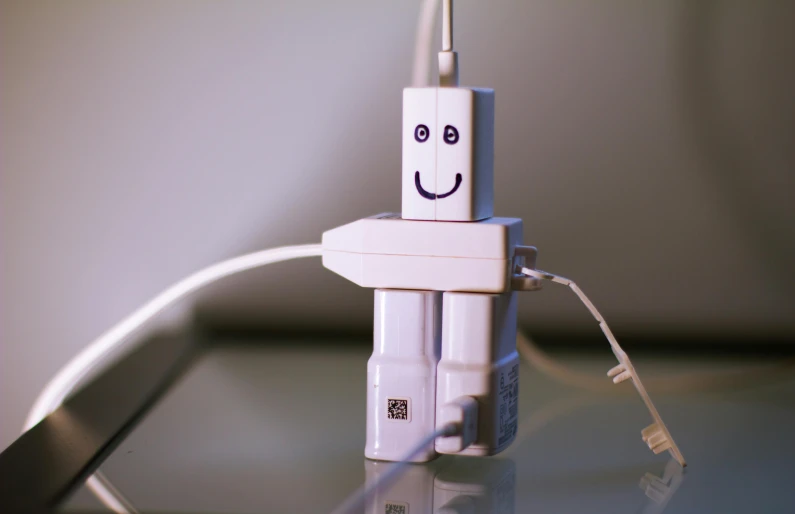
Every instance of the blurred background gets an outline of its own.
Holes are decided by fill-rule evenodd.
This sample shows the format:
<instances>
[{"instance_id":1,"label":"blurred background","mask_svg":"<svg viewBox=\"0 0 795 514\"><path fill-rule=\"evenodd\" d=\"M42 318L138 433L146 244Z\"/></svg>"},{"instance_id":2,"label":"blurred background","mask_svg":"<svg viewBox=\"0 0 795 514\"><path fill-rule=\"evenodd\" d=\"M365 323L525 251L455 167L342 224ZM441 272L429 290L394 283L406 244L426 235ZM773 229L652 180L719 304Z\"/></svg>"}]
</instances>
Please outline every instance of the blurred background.
<instances>
[{"instance_id":1,"label":"blurred background","mask_svg":"<svg viewBox=\"0 0 795 514\"><path fill-rule=\"evenodd\" d=\"M379 212L400 210L401 89L409 84L419 1L290 1L32 2L3 0L0 13L0 449L15 439L30 403L49 377L83 346L162 289L200 267L244 252L287 244L319 242L322 231ZM456 1L456 46L460 56L462 84L495 88L497 101L495 182L497 215L524 218L526 242L540 247L539 267L574 278L598 306L619 337L659 345L787 345L795 341L795 209L793 205L795 154L795 3L775 1L634 1L462 0ZM372 294L324 270L318 259L280 264L223 281L164 318L178 324L186 313L197 312L205 323L236 330L365 335L372 327ZM545 340L601 340L595 324L567 289L551 287L520 299L522 325Z\"/></svg>"}]
</instances>

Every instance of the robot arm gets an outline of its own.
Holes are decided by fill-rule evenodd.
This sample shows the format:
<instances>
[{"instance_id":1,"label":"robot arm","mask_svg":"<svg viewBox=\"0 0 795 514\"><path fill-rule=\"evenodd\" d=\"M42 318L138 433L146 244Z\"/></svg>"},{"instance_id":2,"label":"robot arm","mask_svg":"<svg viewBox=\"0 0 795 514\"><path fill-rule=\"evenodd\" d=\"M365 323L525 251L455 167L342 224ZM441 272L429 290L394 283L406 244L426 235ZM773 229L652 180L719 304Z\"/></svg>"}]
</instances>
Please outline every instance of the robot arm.
<instances>
[{"instance_id":1,"label":"robot arm","mask_svg":"<svg viewBox=\"0 0 795 514\"><path fill-rule=\"evenodd\" d=\"M570 287L590 312L597 322L611 345L611 349L620 363L608 371L607 375L613 378L613 382L617 384L627 380L631 380L653 418L654 422L641 431L643 440L656 455L668 449L672 456L682 467L686 467L686 461L667 428L648 394L628 356L622 349L598 310L579 287L569 279L546 272L528 267L517 267L517 272L527 276L541 280L547 280Z\"/></svg>"}]
</instances>

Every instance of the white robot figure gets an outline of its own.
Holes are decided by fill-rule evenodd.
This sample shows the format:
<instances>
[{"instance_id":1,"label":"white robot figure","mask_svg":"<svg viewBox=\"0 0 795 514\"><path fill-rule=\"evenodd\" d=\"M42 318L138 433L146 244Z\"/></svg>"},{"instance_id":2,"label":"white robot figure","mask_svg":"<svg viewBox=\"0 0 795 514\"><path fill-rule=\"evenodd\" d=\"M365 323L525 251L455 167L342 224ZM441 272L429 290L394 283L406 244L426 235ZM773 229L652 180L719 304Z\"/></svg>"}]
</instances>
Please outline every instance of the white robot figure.
<instances>
[{"instance_id":1,"label":"white robot figure","mask_svg":"<svg viewBox=\"0 0 795 514\"><path fill-rule=\"evenodd\" d=\"M441 453L485 456L497 454L512 444L518 428L518 355L516 351L517 291L538 290L543 279L571 287L601 326L620 364L607 373L617 383L631 378L655 421L641 433L655 454L669 449L683 466L684 460L643 387L634 368L594 306L572 280L535 270L536 248L522 245L522 219L493 217L494 90L458 87L457 55L452 50L451 0L444 0L442 51L439 55L440 87L406 88L403 93L402 160L402 213L379 214L323 233L323 266L364 287L375 287L374 351L368 365L366 457L377 460L425 462ZM458 427L456 432L428 439L428 435L452 424Z\"/></svg>"},{"instance_id":2,"label":"white robot figure","mask_svg":"<svg viewBox=\"0 0 795 514\"><path fill-rule=\"evenodd\" d=\"M381 214L324 233L323 265L362 286L375 288L374 352L368 366L368 406L366 457L381 460L399 460L422 439L460 413L459 398L476 399L478 414L475 440L467 448L459 436L441 438L411 460L428 461L441 452L491 456L505 449L513 440L517 431L518 355L516 351L516 287L512 287L513 267L535 257L535 249L522 246L522 220L493 217L494 90L457 87L456 55L452 50L449 7L446 3L444 47L440 55L441 87L405 88L403 93L402 214ZM535 289L538 281L517 279L520 288Z\"/></svg>"}]
</instances>

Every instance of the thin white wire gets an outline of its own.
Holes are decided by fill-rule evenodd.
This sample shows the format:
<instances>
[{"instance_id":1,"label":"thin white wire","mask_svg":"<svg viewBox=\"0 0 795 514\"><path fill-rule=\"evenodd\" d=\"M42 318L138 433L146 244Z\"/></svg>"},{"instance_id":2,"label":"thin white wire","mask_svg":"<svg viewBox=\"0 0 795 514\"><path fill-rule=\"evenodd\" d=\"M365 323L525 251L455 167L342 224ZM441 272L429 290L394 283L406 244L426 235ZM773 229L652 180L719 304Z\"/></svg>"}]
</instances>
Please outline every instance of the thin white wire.
<instances>
[{"instance_id":1,"label":"thin white wire","mask_svg":"<svg viewBox=\"0 0 795 514\"><path fill-rule=\"evenodd\" d=\"M36 425L45 417L60 406L85 377L109 361L118 351L129 337L159 313L194 291L220 279L241 272L273 263L294 259L322 255L322 247L319 243L275 248L256 252L223 261L203 269L177 282L131 314L91 343L68 362L47 384L35 401L25 422L23 432ZM131 513L129 502L117 497L112 488L106 486L107 480L102 475L89 477L86 484L108 508L121 513Z\"/></svg>"},{"instance_id":2,"label":"thin white wire","mask_svg":"<svg viewBox=\"0 0 795 514\"><path fill-rule=\"evenodd\" d=\"M452 0L443 0L442 37L442 51L448 52L453 50L453 9Z\"/></svg>"},{"instance_id":3,"label":"thin white wire","mask_svg":"<svg viewBox=\"0 0 795 514\"><path fill-rule=\"evenodd\" d=\"M431 85L430 83L436 16L439 6L440 0L422 0L417 25L415 40L414 58L412 70L412 87L425 87Z\"/></svg>"},{"instance_id":4,"label":"thin white wire","mask_svg":"<svg viewBox=\"0 0 795 514\"><path fill-rule=\"evenodd\" d=\"M378 490L392 484L395 479L399 477L404 468L410 464L412 459L423 451L439 437L447 437L457 435L460 430L460 425L453 423L449 423L430 434L426 437L406 454L401 460L394 463L387 471L382 474L374 481L369 484L363 485L348 497L345 501L332 511L332 514L346 514L354 512L359 513L364 506L366 501Z\"/></svg>"},{"instance_id":5,"label":"thin white wire","mask_svg":"<svg viewBox=\"0 0 795 514\"><path fill-rule=\"evenodd\" d=\"M320 244L276 248L252 253L226 260L203 269L183 279L161 293L98 338L67 363L48 383L38 397L29 413L24 429L29 429L58 407L84 377L105 362L106 358L117 350L124 340L152 318L166 308L190 293L213 282L230 275L276 262L294 259L321 255L322 249Z\"/></svg>"}]
</instances>

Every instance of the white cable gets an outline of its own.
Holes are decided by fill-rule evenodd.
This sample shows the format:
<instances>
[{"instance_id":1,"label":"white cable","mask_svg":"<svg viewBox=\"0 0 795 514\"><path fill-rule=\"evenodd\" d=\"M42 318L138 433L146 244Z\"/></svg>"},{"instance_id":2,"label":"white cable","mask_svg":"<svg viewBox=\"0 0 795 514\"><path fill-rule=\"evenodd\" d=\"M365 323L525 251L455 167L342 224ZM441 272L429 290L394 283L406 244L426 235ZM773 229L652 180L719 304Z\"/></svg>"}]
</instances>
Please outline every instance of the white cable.
<instances>
[{"instance_id":1,"label":"white cable","mask_svg":"<svg viewBox=\"0 0 795 514\"><path fill-rule=\"evenodd\" d=\"M108 361L123 345L127 338L159 313L194 291L220 279L241 272L273 263L294 259L322 255L322 247L319 243L275 248L251 253L214 264L195 273L174 284L124 319L87 346L67 363L47 384L35 401L25 422L23 432L38 424L42 419L58 408L83 379ZM88 486L107 507L117 512L127 513L132 511L124 505L125 501L116 497L110 487L103 485L108 481L100 475L90 477L87 482Z\"/></svg>"},{"instance_id":2,"label":"white cable","mask_svg":"<svg viewBox=\"0 0 795 514\"><path fill-rule=\"evenodd\" d=\"M453 51L453 9L452 0L443 0L442 36L442 51Z\"/></svg>"},{"instance_id":3,"label":"white cable","mask_svg":"<svg viewBox=\"0 0 795 514\"><path fill-rule=\"evenodd\" d=\"M417 25L415 40L414 59L413 61L411 87L425 87L430 86L431 66L433 52L434 32L436 21L436 14L438 10L439 0L422 0Z\"/></svg>"},{"instance_id":4,"label":"white cable","mask_svg":"<svg viewBox=\"0 0 795 514\"><path fill-rule=\"evenodd\" d=\"M461 425L454 423L449 423L435 431L423 439L400 460L391 465L389 469L378 477L378 479L368 484L363 485L349 496L345 501L332 511L332 514L346 514L356 512L361 512L366 502L377 490L390 485L397 479L405 467L409 465L412 459L422 452L439 437L448 437L458 435L461 431Z\"/></svg>"},{"instance_id":5,"label":"white cable","mask_svg":"<svg viewBox=\"0 0 795 514\"><path fill-rule=\"evenodd\" d=\"M458 58L457 54L453 49L453 0L443 0L442 29L442 51L438 53L439 75L439 83L440 87L458 87L459 83L459 79Z\"/></svg>"}]
</instances>

